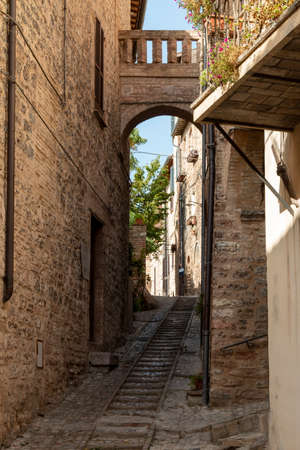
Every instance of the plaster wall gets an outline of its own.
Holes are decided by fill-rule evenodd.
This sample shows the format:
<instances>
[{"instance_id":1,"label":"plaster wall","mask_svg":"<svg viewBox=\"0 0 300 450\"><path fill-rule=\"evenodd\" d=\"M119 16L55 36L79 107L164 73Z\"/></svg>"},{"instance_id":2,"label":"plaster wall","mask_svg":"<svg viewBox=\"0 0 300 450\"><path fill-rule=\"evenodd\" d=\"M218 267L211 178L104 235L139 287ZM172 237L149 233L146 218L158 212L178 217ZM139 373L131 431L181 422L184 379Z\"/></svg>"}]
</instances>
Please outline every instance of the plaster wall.
<instances>
[{"instance_id":1,"label":"plaster wall","mask_svg":"<svg viewBox=\"0 0 300 450\"><path fill-rule=\"evenodd\" d=\"M270 398L270 450L295 450L299 449L300 433L299 427L300 415L299 409L300 395L299 387L300 371L299 349L300 335L300 281L299 277L300 269L300 209L293 206L294 216L289 213L267 189L266 194L266 233L269 327ZM284 186L276 173L276 164L272 149L272 145L279 149L288 168L288 172L296 192L297 200L300 196L300 125L292 133L266 132L265 137L266 144L265 149L266 177L288 202L290 201Z\"/></svg>"},{"instance_id":2,"label":"plaster wall","mask_svg":"<svg viewBox=\"0 0 300 450\"><path fill-rule=\"evenodd\" d=\"M178 139L181 150L181 170L187 176L182 184L182 190L184 197L184 213L185 217L184 224L184 254L185 276L185 295L195 295L200 293L201 277L201 214L202 192L202 135L199 129L190 123L186 126L182 136ZM188 162L188 157L192 151L197 151L198 157L192 162ZM177 183L178 187L181 183Z\"/></svg>"}]
</instances>

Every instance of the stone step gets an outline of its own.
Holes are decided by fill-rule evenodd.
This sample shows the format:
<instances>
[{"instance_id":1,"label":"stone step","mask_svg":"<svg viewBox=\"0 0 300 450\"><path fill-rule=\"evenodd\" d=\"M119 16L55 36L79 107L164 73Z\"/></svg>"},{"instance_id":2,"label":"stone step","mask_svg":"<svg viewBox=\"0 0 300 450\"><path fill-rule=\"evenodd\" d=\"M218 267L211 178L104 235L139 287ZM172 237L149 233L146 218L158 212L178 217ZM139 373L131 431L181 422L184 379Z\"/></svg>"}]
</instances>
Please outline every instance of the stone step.
<instances>
[{"instance_id":1,"label":"stone step","mask_svg":"<svg viewBox=\"0 0 300 450\"><path fill-rule=\"evenodd\" d=\"M217 443L221 439L223 439L243 433L254 432L261 432L260 415L255 413L240 417L223 423L212 425L211 429L212 441Z\"/></svg>"},{"instance_id":2,"label":"stone step","mask_svg":"<svg viewBox=\"0 0 300 450\"><path fill-rule=\"evenodd\" d=\"M162 330L156 335L154 339L160 337L171 337L178 338L179 333L180 334L184 334L185 328L187 327L183 326L181 327L177 327L175 332L174 330L174 327L172 327L172 330Z\"/></svg>"},{"instance_id":3,"label":"stone step","mask_svg":"<svg viewBox=\"0 0 300 450\"><path fill-rule=\"evenodd\" d=\"M147 363L137 364L134 369L134 371L143 371L147 372L148 370L151 371L156 371L160 372L161 371L170 370L170 368L172 365L172 363L170 362L166 364L162 362L159 364L153 364L150 362Z\"/></svg>"},{"instance_id":4,"label":"stone step","mask_svg":"<svg viewBox=\"0 0 300 450\"><path fill-rule=\"evenodd\" d=\"M125 384L123 385L122 389L145 389L149 390L153 389L157 390L158 389L163 389L165 385L165 382L154 380L149 380L149 379L146 381L140 382L136 380L130 381L127 380Z\"/></svg>"},{"instance_id":5,"label":"stone step","mask_svg":"<svg viewBox=\"0 0 300 450\"><path fill-rule=\"evenodd\" d=\"M118 400L114 400L109 409L109 411L114 410L123 410L127 411L131 410L134 411L138 409L139 410L156 410L158 402L156 401L149 401L149 400L141 402L129 402Z\"/></svg>"},{"instance_id":6,"label":"stone step","mask_svg":"<svg viewBox=\"0 0 300 450\"><path fill-rule=\"evenodd\" d=\"M101 426L105 425L109 426L130 427L150 427L152 423L152 419L148 419L144 417L143 418L139 417L136 417L132 415L127 415L123 414L119 416L115 415L111 416L107 414L98 419L96 426Z\"/></svg>"},{"instance_id":7,"label":"stone step","mask_svg":"<svg viewBox=\"0 0 300 450\"><path fill-rule=\"evenodd\" d=\"M149 426L109 426L105 424L97 426L96 432L101 438L106 440L123 439L139 439L146 438L149 431Z\"/></svg>"},{"instance_id":8,"label":"stone step","mask_svg":"<svg viewBox=\"0 0 300 450\"><path fill-rule=\"evenodd\" d=\"M118 395L125 395L132 396L130 395L145 396L154 396L158 397L161 395L162 391L162 389L158 389L150 387L149 389L142 388L138 389L131 387L133 388L130 388L122 387Z\"/></svg>"},{"instance_id":9,"label":"stone step","mask_svg":"<svg viewBox=\"0 0 300 450\"><path fill-rule=\"evenodd\" d=\"M168 333L170 332L160 334L160 335L155 336L151 342L155 342L157 340L177 341L181 340L180 339L180 335L182 334L183 336L183 329L181 333L177 331L176 333Z\"/></svg>"},{"instance_id":10,"label":"stone step","mask_svg":"<svg viewBox=\"0 0 300 450\"><path fill-rule=\"evenodd\" d=\"M153 342L149 345L148 350L148 351L150 350L159 348L164 349L169 351L175 349L179 347L179 346L177 343L163 342L159 340L160 341Z\"/></svg>"},{"instance_id":11,"label":"stone step","mask_svg":"<svg viewBox=\"0 0 300 450\"><path fill-rule=\"evenodd\" d=\"M157 351L152 351L146 354L148 355L144 356L147 358L158 358L162 359L163 358L167 358L169 362L173 363L174 360L177 353L177 350L171 353L172 352L169 352L168 353Z\"/></svg>"},{"instance_id":12,"label":"stone step","mask_svg":"<svg viewBox=\"0 0 300 450\"><path fill-rule=\"evenodd\" d=\"M131 376L138 377L142 376L143 377L152 377L163 376L167 375L170 371L170 369L169 368L163 369L159 369L151 368L146 370L144 369L139 369L141 370L135 369L132 373L131 371Z\"/></svg>"},{"instance_id":13,"label":"stone step","mask_svg":"<svg viewBox=\"0 0 300 450\"><path fill-rule=\"evenodd\" d=\"M161 329L159 333L155 336L155 338L160 337L164 335L171 335L177 338L180 334L184 334L186 327L186 323L182 323L182 324L176 326L174 322L169 324L171 325L166 328L162 329Z\"/></svg>"},{"instance_id":14,"label":"stone step","mask_svg":"<svg viewBox=\"0 0 300 450\"><path fill-rule=\"evenodd\" d=\"M246 450L255 450L262 446L266 444L266 437L262 433L256 432L249 432L247 433L243 433L218 440L217 443L225 448L234 448Z\"/></svg>"},{"instance_id":15,"label":"stone step","mask_svg":"<svg viewBox=\"0 0 300 450\"><path fill-rule=\"evenodd\" d=\"M134 410L124 409L120 409L111 407L107 412L107 414L112 415L122 416L122 415L135 417L137 416L149 418L153 418L156 417L157 413L156 409L148 410L150 409L138 409Z\"/></svg>"},{"instance_id":16,"label":"stone step","mask_svg":"<svg viewBox=\"0 0 300 450\"><path fill-rule=\"evenodd\" d=\"M144 359L139 362L136 367L150 366L155 367L171 367L174 359L173 358L166 360L163 358L157 358L154 362L153 359L148 358L147 360Z\"/></svg>"},{"instance_id":17,"label":"stone step","mask_svg":"<svg viewBox=\"0 0 300 450\"><path fill-rule=\"evenodd\" d=\"M143 358L145 357L147 358L154 357L166 357L170 358L174 356L176 354L177 350L166 350L148 349L144 354Z\"/></svg>"},{"instance_id":18,"label":"stone step","mask_svg":"<svg viewBox=\"0 0 300 450\"><path fill-rule=\"evenodd\" d=\"M149 347L148 351L156 351L163 352L167 350L168 352L173 351L176 353L178 351L179 347L180 346L168 346L160 344L158 344Z\"/></svg>"},{"instance_id":19,"label":"stone step","mask_svg":"<svg viewBox=\"0 0 300 450\"><path fill-rule=\"evenodd\" d=\"M92 438L85 450L93 449L93 450L97 449L102 450L142 450L143 448L145 439L135 439L137 438L129 439L102 439L99 435L99 437Z\"/></svg>"},{"instance_id":20,"label":"stone step","mask_svg":"<svg viewBox=\"0 0 300 450\"><path fill-rule=\"evenodd\" d=\"M162 366L163 368L167 368L171 366L172 365L172 361L168 361L168 362L163 360L157 361L151 361L150 359L147 361L140 361L135 367L140 370L141 369L152 369L156 368L159 370L161 370Z\"/></svg>"},{"instance_id":21,"label":"stone step","mask_svg":"<svg viewBox=\"0 0 300 450\"><path fill-rule=\"evenodd\" d=\"M144 402L144 401L149 402L154 402L158 403L160 396L161 395L151 395L149 394L145 395L145 393L139 394L133 394L132 392L124 393L120 392L116 397L116 401L121 402L126 402L130 403L135 401Z\"/></svg>"},{"instance_id":22,"label":"stone step","mask_svg":"<svg viewBox=\"0 0 300 450\"><path fill-rule=\"evenodd\" d=\"M145 383L149 382L154 383L165 383L168 377L159 375L160 376L139 376L135 375L137 376L132 376L128 377L127 382L132 383Z\"/></svg>"},{"instance_id":23,"label":"stone step","mask_svg":"<svg viewBox=\"0 0 300 450\"><path fill-rule=\"evenodd\" d=\"M152 342L148 348L149 349L156 348L157 346L166 348L167 349L172 349L180 347L180 345L182 341L182 339L180 339L180 340L176 342L172 340L172 342L171 342L167 340L159 340Z\"/></svg>"}]
</instances>

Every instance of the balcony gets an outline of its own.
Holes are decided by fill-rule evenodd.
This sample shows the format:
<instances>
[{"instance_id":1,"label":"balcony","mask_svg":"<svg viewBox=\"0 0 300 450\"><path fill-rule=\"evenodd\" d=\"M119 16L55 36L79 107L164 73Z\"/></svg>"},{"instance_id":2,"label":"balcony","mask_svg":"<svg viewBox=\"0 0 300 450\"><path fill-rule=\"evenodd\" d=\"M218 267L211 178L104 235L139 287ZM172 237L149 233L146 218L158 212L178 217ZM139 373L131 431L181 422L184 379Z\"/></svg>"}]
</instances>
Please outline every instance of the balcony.
<instances>
[{"instance_id":1,"label":"balcony","mask_svg":"<svg viewBox=\"0 0 300 450\"><path fill-rule=\"evenodd\" d=\"M135 76L141 72L145 75L145 65L147 65L147 71L154 76L185 76L194 77L199 75L199 64L201 56L201 46L198 33L194 31L168 30L133 30L129 31L119 31L121 72Z\"/></svg>"},{"instance_id":2,"label":"balcony","mask_svg":"<svg viewBox=\"0 0 300 450\"><path fill-rule=\"evenodd\" d=\"M238 75L234 82L215 88L211 87L202 93L198 99L193 103L194 117L195 122L201 123L205 122L226 124L284 131L292 131L296 125L300 123L300 111L299 107L300 93L300 1L296 0L281 16L278 20L266 29L263 29L261 34L251 48L241 55L238 61ZM237 34L229 22L227 33L231 35ZM207 35L209 39L217 28L211 27ZM224 20L218 27L224 28ZM237 29L240 30L240 21Z\"/></svg>"}]
</instances>

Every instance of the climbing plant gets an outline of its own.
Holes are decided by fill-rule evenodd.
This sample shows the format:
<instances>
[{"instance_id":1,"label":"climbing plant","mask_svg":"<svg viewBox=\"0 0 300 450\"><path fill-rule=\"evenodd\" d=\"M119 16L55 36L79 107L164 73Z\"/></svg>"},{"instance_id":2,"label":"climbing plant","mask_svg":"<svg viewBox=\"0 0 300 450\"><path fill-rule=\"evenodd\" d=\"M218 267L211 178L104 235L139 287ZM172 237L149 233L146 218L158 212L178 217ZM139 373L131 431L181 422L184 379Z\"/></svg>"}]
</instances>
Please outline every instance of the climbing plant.
<instances>
[{"instance_id":1,"label":"climbing plant","mask_svg":"<svg viewBox=\"0 0 300 450\"><path fill-rule=\"evenodd\" d=\"M144 138L140 136L138 128L134 128L130 134L129 138L130 156L130 170L133 172L138 165L138 161L136 157L134 156L133 152L138 150L139 146L144 144L147 143L147 139Z\"/></svg>"},{"instance_id":2,"label":"climbing plant","mask_svg":"<svg viewBox=\"0 0 300 450\"><path fill-rule=\"evenodd\" d=\"M219 13L223 19L221 23L224 28L225 21L228 26L228 36L218 40L211 48L207 56L207 68L201 73L200 80L201 84L215 87L222 86L235 81L238 75L238 64L239 56L245 51L249 49L266 29L276 22L286 9L294 3L294 0L266 0L262 2L258 0L245 0L243 7L243 17L234 19L225 16L219 9L222 2L217 2L213 0L174 0L180 8L185 8L187 12L186 18L188 22L192 24L193 28L201 32L205 23L210 20L212 16ZM219 34L224 36L224 30L221 29ZM234 28L238 33L232 32Z\"/></svg>"}]
</instances>

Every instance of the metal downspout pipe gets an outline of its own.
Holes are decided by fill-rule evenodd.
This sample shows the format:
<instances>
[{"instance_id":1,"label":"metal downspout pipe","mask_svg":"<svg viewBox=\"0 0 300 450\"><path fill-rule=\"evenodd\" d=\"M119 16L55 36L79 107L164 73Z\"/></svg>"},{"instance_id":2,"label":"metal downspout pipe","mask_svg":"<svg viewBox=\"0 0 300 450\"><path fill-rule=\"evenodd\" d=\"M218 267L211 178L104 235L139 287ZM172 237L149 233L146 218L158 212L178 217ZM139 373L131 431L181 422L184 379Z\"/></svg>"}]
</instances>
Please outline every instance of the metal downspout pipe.
<instances>
[{"instance_id":1,"label":"metal downspout pipe","mask_svg":"<svg viewBox=\"0 0 300 450\"><path fill-rule=\"evenodd\" d=\"M204 317L203 304L204 300L205 278L205 243L206 231L205 227L206 223L205 196L205 191L206 169L206 141L207 127L205 123L202 128L202 183L201 204L202 202L201 211L201 282L200 299L202 303L202 308L200 324L200 345L202 348L203 342L203 321Z\"/></svg>"},{"instance_id":2,"label":"metal downspout pipe","mask_svg":"<svg viewBox=\"0 0 300 450\"><path fill-rule=\"evenodd\" d=\"M210 365L210 326L211 304L211 292L212 270L213 243L214 221L214 207L215 185L215 134L213 125L208 125L208 134L209 142L207 146L209 154L209 182L208 205L207 219L208 219L205 262L205 277L204 300L204 307L203 312L204 316L203 325L203 400L205 405L209 405L210 375L209 377Z\"/></svg>"},{"instance_id":3,"label":"metal downspout pipe","mask_svg":"<svg viewBox=\"0 0 300 450\"><path fill-rule=\"evenodd\" d=\"M6 206L6 223L5 246L5 264L4 291L3 302L7 302L11 297L13 293L14 281L14 199L15 154L15 114L16 92L15 84L16 68L16 0L9 0L9 13L10 17L8 35L8 71L9 75L8 82L8 104L7 159L7 183Z\"/></svg>"},{"instance_id":4,"label":"metal downspout pipe","mask_svg":"<svg viewBox=\"0 0 300 450\"><path fill-rule=\"evenodd\" d=\"M179 235L180 243L180 263L181 267L184 271L183 270L183 275L180 276L179 281L179 295L181 296L185 295L185 282L184 284L185 276L185 257L184 240L185 212L185 204L184 193L182 185L182 183L180 183L180 189L179 198L180 210L179 214L180 214L179 218L180 236Z\"/></svg>"}]
</instances>

